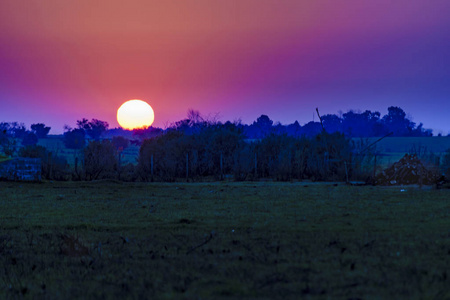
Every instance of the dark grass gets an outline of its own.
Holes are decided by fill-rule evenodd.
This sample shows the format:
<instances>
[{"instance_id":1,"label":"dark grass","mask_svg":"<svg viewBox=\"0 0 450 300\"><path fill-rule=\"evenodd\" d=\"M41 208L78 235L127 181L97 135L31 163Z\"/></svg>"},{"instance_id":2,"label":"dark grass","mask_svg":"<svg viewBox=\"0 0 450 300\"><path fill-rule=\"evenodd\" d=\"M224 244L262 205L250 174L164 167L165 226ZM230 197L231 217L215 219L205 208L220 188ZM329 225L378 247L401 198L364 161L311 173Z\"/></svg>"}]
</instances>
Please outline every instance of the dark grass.
<instances>
[{"instance_id":1,"label":"dark grass","mask_svg":"<svg viewBox=\"0 0 450 300\"><path fill-rule=\"evenodd\" d=\"M260 182L232 183L159 184L101 181L94 182L39 183L41 184L0 182L0 267L0 298L59 299L75 298L176 299L266 298L345 299L450 299L450 190L412 187L356 187L329 184Z\"/></svg>"}]
</instances>

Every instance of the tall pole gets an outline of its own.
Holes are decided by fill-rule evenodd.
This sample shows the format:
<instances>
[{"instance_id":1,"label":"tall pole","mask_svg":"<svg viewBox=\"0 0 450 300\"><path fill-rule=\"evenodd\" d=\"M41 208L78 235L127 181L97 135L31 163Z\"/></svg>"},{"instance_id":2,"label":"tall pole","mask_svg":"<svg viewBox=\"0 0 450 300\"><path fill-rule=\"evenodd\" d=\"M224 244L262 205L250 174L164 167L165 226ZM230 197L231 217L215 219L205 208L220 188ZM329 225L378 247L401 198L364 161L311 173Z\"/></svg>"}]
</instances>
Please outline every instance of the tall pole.
<instances>
[{"instance_id":1,"label":"tall pole","mask_svg":"<svg viewBox=\"0 0 450 300\"><path fill-rule=\"evenodd\" d=\"M349 183L348 172L347 161L344 161L345 168L346 178L346 183L348 184Z\"/></svg>"}]
</instances>

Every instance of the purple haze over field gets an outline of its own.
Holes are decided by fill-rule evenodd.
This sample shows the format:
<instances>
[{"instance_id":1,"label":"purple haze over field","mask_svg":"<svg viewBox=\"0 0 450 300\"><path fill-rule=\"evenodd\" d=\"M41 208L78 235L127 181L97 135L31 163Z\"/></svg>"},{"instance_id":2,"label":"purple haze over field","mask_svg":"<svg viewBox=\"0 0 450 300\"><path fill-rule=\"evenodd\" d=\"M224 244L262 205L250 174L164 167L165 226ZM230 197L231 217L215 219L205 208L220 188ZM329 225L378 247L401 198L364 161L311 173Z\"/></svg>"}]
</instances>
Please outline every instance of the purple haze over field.
<instances>
[{"instance_id":1,"label":"purple haze over field","mask_svg":"<svg viewBox=\"0 0 450 300\"><path fill-rule=\"evenodd\" d=\"M350 109L380 111L383 116L389 106L399 106L412 116L412 120L443 134L450 133L450 0L380 0L376 1L342 0L281 1L269 0L227 1L120 1L116 0L100 1L22 1L6 0L0 2L0 121L34 123L43 122L52 127L51 133L62 133L64 124L74 126L77 119L95 118L109 122L111 127L117 127L116 110L125 100L138 98L148 101L155 110L155 126L163 127L167 124L185 118L188 108L194 108L206 115L219 113L221 121L241 119L245 123L253 122L260 114L267 114L272 120L287 124L297 120L302 124L312 120L315 107L319 107L322 114L344 112Z\"/></svg>"}]
</instances>

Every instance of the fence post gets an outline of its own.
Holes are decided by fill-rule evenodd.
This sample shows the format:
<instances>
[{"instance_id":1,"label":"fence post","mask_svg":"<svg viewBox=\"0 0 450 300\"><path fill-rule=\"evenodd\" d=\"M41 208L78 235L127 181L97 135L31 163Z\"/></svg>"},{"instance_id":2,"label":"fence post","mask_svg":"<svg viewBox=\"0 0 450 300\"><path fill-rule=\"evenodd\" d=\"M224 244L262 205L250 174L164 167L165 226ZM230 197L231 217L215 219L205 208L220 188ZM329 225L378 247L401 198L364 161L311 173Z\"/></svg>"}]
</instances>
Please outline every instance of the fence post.
<instances>
[{"instance_id":1,"label":"fence post","mask_svg":"<svg viewBox=\"0 0 450 300\"><path fill-rule=\"evenodd\" d=\"M53 169L52 154L50 151L48 154L48 175L49 179L53 179L53 175L52 172L53 174ZM42 161L41 163L43 163Z\"/></svg>"},{"instance_id":2,"label":"fence post","mask_svg":"<svg viewBox=\"0 0 450 300\"><path fill-rule=\"evenodd\" d=\"M76 155L75 160L75 172L78 177L78 158Z\"/></svg>"},{"instance_id":3,"label":"fence post","mask_svg":"<svg viewBox=\"0 0 450 300\"><path fill-rule=\"evenodd\" d=\"M222 181L224 176L223 175L223 155L221 152L220 157L220 178Z\"/></svg>"},{"instance_id":4,"label":"fence post","mask_svg":"<svg viewBox=\"0 0 450 300\"><path fill-rule=\"evenodd\" d=\"M189 172L189 165L188 167L189 161L189 156L187 152L186 155L186 180L188 180Z\"/></svg>"},{"instance_id":5,"label":"fence post","mask_svg":"<svg viewBox=\"0 0 450 300\"><path fill-rule=\"evenodd\" d=\"M374 182L375 180L376 175L377 163L377 156L375 153L374 160L374 164L373 177Z\"/></svg>"},{"instance_id":6,"label":"fence post","mask_svg":"<svg viewBox=\"0 0 450 300\"><path fill-rule=\"evenodd\" d=\"M346 178L346 182L348 185L349 181L348 176L348 172L347 161L344 161L345 168Z\"/></svg>"},{"instance_id":7,"label":"fence post","mask_svg":"<svg viewBox=\"0 0 450 300\"><path fill-rule=\"evenodd\" d=\"M257 155L255 152L254 166L255 166L254 170L255 168L255 178L257 178Z\"/></svg>"},{"instance_id":8,"label":"fence post","mask_svg":"<svg viewBox=\"0 0 450 300\"><path fill-rule=\"evenodd\" d=\"M153 167L154 169L153 157L153 153L151 156L151 176L153 181L154 170Z\"/></svg>"}]
</instances>

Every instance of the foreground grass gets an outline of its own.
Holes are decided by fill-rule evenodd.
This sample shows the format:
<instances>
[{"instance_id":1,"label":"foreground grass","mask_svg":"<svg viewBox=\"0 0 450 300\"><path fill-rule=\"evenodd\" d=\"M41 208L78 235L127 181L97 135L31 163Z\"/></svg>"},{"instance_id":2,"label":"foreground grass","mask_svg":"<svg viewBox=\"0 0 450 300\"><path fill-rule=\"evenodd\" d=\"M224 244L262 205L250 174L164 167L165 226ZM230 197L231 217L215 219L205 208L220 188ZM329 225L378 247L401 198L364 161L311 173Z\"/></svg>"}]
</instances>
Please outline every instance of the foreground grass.
<instances>
[{"instance_id":1,"label":"foreground grass","mask_svg":"<svg viewBox=\"0 0 450 300\"><path fill-rule=\"evenodd\" d=\"M450 299L450 190L435 190L410 187L351 187L346 185L266 182L183 184L97 182L89 183L79 182L30 184L1 182L0 187L0 262L0 298L146 298L159 299L170 298L201 299L234 298L381 299L385 298L424 299Z\"/></svg>"}]
</instances>

